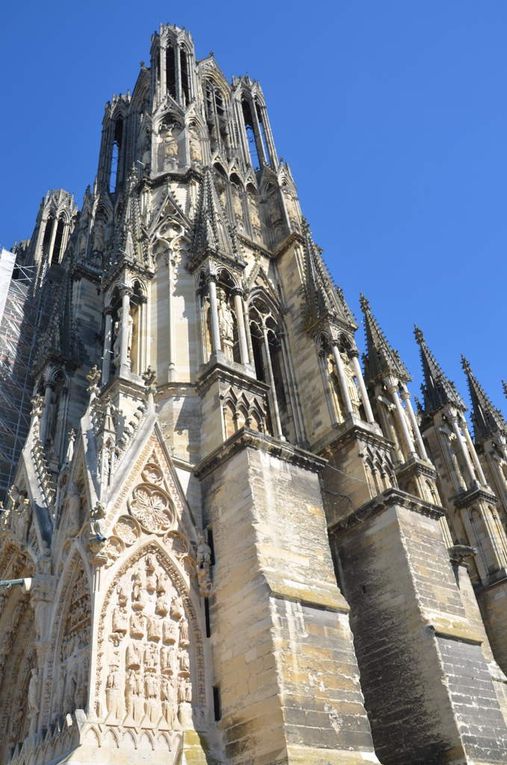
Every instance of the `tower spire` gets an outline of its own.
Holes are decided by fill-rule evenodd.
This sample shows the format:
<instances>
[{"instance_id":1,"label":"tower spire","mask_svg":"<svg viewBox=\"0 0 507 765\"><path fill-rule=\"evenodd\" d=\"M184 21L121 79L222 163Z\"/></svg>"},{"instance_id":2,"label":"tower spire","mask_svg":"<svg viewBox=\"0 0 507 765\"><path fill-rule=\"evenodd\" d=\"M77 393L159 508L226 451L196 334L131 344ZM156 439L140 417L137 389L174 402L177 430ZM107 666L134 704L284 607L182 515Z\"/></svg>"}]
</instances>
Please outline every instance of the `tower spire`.
<instances>
[{"instance_id":1,"label":"tower spire","mask_svg":"<svg viewBox=\"0 0 507 765\"><path fill-rule=\"evenodd\" d=\"M494 406L484 390L473 373L469 362L462 354L461 361L467 380L472 404L472 410L471 415L474 429L474 433L476 441L481 441L498 432L505 432L507 425L500 411Z\"/></svg>"},{"instance_id":2,"label":"tower spire","mask_svg":"<svg viewBox=\"0 0 507 765\"><path fill-rule=\"evenodd\" d=\"M427 344L421 329L415 326L414 330L415 338L420 348L421 359L424 378L424 382L421 388L423 394L424 406L427 413L435 412L447 404L450 404L465 412L466 407L455 386L446 376L430 350Z\"/></svg>"},{"instance_id":3,"label":"tower spire","mask_svg":"<svg viewBox=\"0 0 507 765\"><path fill-rule=\"evenodd\" d=\"M361 293L360 303L364 316L364 321L367 349L365 361L366 369L366 376L370 381L388 375L392 375L404 382L408 382L411 378L397 351L391 347L371 310L370 304L367 298Z\"/></svg>"}]
</instances>

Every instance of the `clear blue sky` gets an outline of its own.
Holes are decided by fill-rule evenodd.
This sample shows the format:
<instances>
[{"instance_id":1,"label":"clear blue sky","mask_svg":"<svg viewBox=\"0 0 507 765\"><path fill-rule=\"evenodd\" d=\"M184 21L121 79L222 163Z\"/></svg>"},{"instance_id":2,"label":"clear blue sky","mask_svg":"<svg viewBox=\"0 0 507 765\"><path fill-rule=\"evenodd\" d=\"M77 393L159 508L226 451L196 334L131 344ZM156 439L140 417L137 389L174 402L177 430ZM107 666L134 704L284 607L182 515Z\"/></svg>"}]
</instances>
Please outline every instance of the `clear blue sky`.
<instances>
[{"instance_id":1,"label":"clear blue sky","mask_svg":"<svg viewBox=\"0 0 507 765\"><path fill-rule=\"evenodd\" d=\"M94 182L103 106L111 95L133 87L141 60L149 61L150 34L164 21L191 29L199 58L213 50L226 75L248 73L263 84L278 150L293 169L304 209L337 283L342 286L357 316L359 291L368 296L389 338L409 366L418 389L421 370L411 328L418 322L444 369L466 395L458 354L464 352L496 404L505 408L499 380L507 377L505 354L507 218L507 3L503 0L423 0L334 0L249 2L189 0L184 3L124 0L46 1L4 2L0 11L2 91L0 136L3 153L0 210L0 242L5 246L30 235L40 199L48 188L64 186L80 201L86 184Z\"/></svg>"}]
</instances>

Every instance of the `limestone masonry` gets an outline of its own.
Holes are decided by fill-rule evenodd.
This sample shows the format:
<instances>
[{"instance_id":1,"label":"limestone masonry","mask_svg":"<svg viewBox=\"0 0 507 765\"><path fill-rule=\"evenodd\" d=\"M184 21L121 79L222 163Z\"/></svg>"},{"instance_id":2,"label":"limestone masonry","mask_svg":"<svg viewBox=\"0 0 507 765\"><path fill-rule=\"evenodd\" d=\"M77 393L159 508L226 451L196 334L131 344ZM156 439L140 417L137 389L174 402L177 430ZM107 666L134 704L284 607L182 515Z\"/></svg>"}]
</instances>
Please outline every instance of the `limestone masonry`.
<instances>
[{"instance_id":1,"label":"limestone masonry","mask_svg":"<svg viewBox=\"0 0 507 765\"><path fill-rule=\"evenodd\" d=\"M79 210L66 190L49 191L42 202L32 238L0 256L0 493L0 764L5 765L205 765L418 765L507 764L507 427L464 359L471 399L472 435L465 419L465 405L417 329L424 375L423 402L414 408L407 386L409 372L384 335L366 298L362 299L367 351L363 370L355 342L356 322L341 292L333 283L301 212L291 171L277 156L262 89L247 76L227 82L212 55L197 62L188 31L164 24L152 38L150 67L142 65L132 94L116 96L105 107L97 178Z\"/></svg>"}]
</instances>

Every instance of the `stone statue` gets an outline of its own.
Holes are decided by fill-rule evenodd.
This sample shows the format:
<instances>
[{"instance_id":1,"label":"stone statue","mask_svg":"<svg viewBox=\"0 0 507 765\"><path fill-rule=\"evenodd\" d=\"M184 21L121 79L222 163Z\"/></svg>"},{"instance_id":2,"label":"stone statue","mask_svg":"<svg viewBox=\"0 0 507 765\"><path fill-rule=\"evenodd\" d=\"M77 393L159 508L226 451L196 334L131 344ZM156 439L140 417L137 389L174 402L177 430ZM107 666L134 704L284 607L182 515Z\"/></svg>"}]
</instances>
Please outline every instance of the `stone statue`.
<instances>
[{"instance_id":1,"label":"stone statue","mask_svg":"<svg viewBox=\"0 0 507 765\"><path fill-rule=\"evenodd\" d=\"M228 360L233 361L234 337L234 330L235 320L233 312L229 306L226 294L224 290L219 290L218 318L223 351Z\"/></svg>"},{"instance_id":2,"label":"stone statue","mask_svg":"<svg viewBox=\"0 0 507 765\"><path fill-rule=\"evenodd\" d=\"M164 169L170 168L174 168L177 163L178 154L179 152L177 138L177 128L176 124L170 124L163 138Z\"/></svg>"},{"instance_id":3,"label":"stone statue","mask_svg":"<svg viewBox=\"0 0 507 765\"><path fill-rule=\"evenodd\" d=\"M32 668L28 689L28 713L31 721L33 722L39 710L38 701L38 673L36 667Z\"/></svg>"},{"instance_id":4,"label":"stone statue","mask_svg":"<svg viewBox=\"0 0 507 765\"><path fill-rule=\"evenodd\" d=\"M175 720L174 697L174 688L170 679L163 674L160 679L160 696L162 704L162 714L168 726L172 728Z\"/></svg>"},{"instance_id":5,"label":"stone statue","mask_svg":"<svg viewBox=\"0 0 507 765\"><path fill-rule=\"evenodd\" d=\"M141 656L140 645L136 641L132 641L127 645L126 658L126 664L127 668L132 669L136 669L140 668L141 664Z\"/></svg>"},{"instance_id":6,"label":"stone statue","mask_svg":"<svg viewBox=\"0 0 507 765\"><path fill-rule=\"evenodd\" d=\"M189 658L188 651L182 649L179 654L179 659L180 673L187 673L190 671Z\"/></svg>"},{"instance_id":7,"label":"stone statue","mask_svg":"<svg viewBox=\"0 0 507 765\"><path fill-rule=\"evenodd\" d=\"M198 163L202 162L202 152L201 145L197 131L196 126L192 124L189 128L189 144L190 158L192 162Z\"/></svg>"},{"instance_id":8,"label":"stone statue","mask_svg":"<svg viewBox=\"0 0 507 765\"><path fill-rule=\"evenodd\" d=\"M143 587L143 580L141 575L139 571L135 571L132 576L132 606L134 610L142 610L145 605L145 595Z\"/></svg>"},{"instance_id":9,"label":"stone statue","mask_svg":"<svg viewBox=\"0 0 507 765\"><path fill-rule=\"evenodd\" d=\"M160 717L159 694L159 680L157 675L152 673L147 673L145 676L145 687L146 709L146 713L151 723L156 724Z\"/></svg>"},{"instance_id":10,"label":"stone statue","mask_svg":"<svg viewBox=\"0 0 507 765\"><path fill-rule=\"evenodd\" d=\"M148 639L157 642L161 639L162 635L162 623L159 615L147 616L147 635Z\"/></svg>"},{"instance_id":11,"label":"stone statue","mask_svg":"<svg viewBox=\"0 0 507 765\"><path fill-rule=\"evenodd\" d=\"M114 719L121 719L121 704L120 681L120 674L117 667L112 667L106 682L106 706L108 714Z\"/></svg>"},{"instance_id":12,"label":"stone statue","mask_svg":"<svg viewBox=\"0 0 507 765\"><path fill-rule=\"evenodd\" d=\"M150 671L150 670L157 671L158 669L158 653L157 646L152 643L148 643L145 647L144 654L144 664L145 670Z\"/></svg>"},{"instance_id":13,"label":"stone statue","mask_svg":"<svg viewBox=\"0 0 507 765\"><path fill-rule=\"evenodd\" d=\"M139 611L133 611L130 617L130 633L132 637L136 638L140 638L144 637L145 629L145 618L143 614Z\"/></svg>"}]
</instances>

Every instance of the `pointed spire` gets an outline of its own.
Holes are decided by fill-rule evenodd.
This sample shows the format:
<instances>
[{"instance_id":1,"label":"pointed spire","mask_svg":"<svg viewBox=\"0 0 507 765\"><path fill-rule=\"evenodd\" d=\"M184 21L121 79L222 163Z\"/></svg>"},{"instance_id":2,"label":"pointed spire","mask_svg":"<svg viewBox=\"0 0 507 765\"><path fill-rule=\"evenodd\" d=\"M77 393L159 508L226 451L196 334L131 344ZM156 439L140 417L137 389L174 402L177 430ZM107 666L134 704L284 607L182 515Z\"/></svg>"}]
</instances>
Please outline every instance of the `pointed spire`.
<instances>
[{"instance_id":1,"label":"pointed spire","mask_svg":"<svg viewBox=\"0 0 507 765\"><path fill-rule=\"evenodd\" d=\"M327 315L338 318L353 329L357 328L353 314L346 302L342 290L336 287L325 265L321 254L321 250L314 241L307 220L303 217L302 224L302 231L304 252L305 278L304 288L307 302L306 308L307 314L307 325L312 326L323 317Z\"/></svg>"},{"instance_id":2,"label":"pointed spire","mask_svg":"<svg viewBox=\"0 0 507 765\"><path fill-rule=\"evenodd\" d=\"M236 259L237 249L234 235L226 221L214 183L212 169L208 166L204 170L201 189L195 221L193 245L194 257L199 260L210 254L218 254Z\"/></svg>"},{"instance_id":3,"label":"pointed spire","mask_svg":"<svg viewBox=\"0 0 507 765\"><path fill-rule=\"evenodd\" d=\"M424 400L424 406L426 413L432 413L437 411L447 404L451 404L465 412L466 407L455 386L445 375L427 345L422 331L418 327L414 327L414 332L416 340L420 347L420 351L424 377L424 383L421 387Z\"/></svg>"},{"instance_id":4,"label":"pointed spire","mask_svg":"<svg viewBox=\"0 0 507 765\"><path fill-rule=\"evenodd\" d=\"M504 381L503 379L502 384L504 394L506 397L507 399L507 381Z\"/></svg>"},{"instance_id":5,"label":"pointed spire","mask_svg":"<svg viewBox=\"0 0 507 765\"><path fill-rule=\"evenodd\" d=\"M504 433L507 427L506 423L500 411L494 406L475 376L472 371L470 364L466 358L462 355L461 362L467 379L472 405L472 411L471 415L474 429L475 440L479 442L498 432Z\"/></svg>"},{"instance_id":6,"label":"pointed spire","mask_svg":"<svg viewBox=\"0 0 507 765\"><path fill-rule=\"evenodd\" d=\"M367 380L379 379L387 375L392 375L404 382L408 382L411 378L397 351L390 346L383 332L373 314L368 299L361 294L360 303L364 316L364 321L367 349L365 360Z\"/></svg>"}]
</instances>

